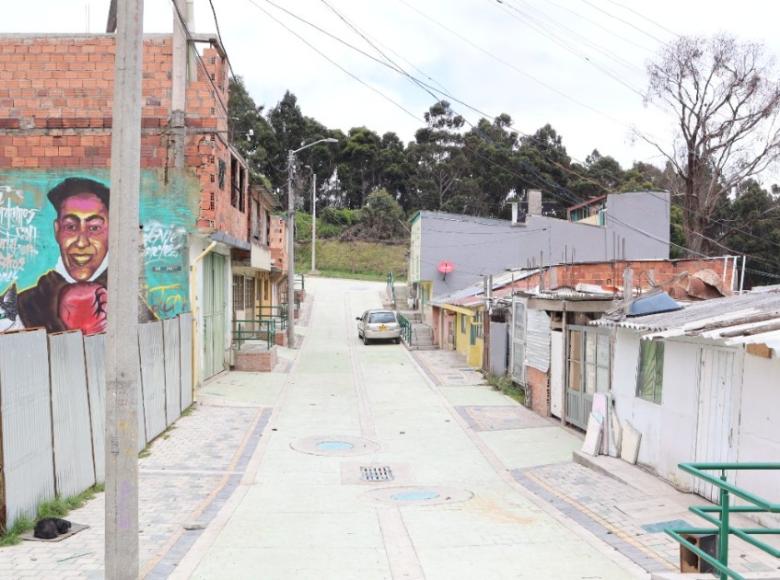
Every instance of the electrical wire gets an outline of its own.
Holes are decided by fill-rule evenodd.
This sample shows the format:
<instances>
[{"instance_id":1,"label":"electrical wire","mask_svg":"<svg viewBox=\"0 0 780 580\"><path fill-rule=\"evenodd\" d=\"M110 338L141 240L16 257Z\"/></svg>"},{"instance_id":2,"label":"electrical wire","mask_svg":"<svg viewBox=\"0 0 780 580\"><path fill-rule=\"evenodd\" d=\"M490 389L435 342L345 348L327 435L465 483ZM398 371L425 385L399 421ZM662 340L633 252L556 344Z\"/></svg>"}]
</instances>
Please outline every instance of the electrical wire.
<instances>
[{"instance_id":1,"label":"electrical wire","mask_svg":"<svg viewBox=\"0 0 780 580\"><path fill-rule=\"evenodd\" d=\"M644 98L643 93L625 81L613 71L597 62L554 32L547 29L546 25L533 16L526 13L508 0L488 0L515 19L521 22L539 34L549 39L575 56L581 59L624 87ZM635 70L641 70L633 64L620 57L616 57L609 52L580 35L586 43L590 43L594 49L623 66ZM561 23L555 23L564 29L572 36L579 34Z\"/></svg>"},{"instance_id":2,"label":"electrical wire","mask_svg":"<svg viewBox=\"0 0 780 580\"><path fill-rule=\"evenodd\" d=\"M431 87L425 83L421 82L404 70L378 48L372 42L368 40L366 36L358 31L356 27L345 18L340 15L333 7L325 2L325 4L356 32L362 36L371 46L386 58L390 63L389 67L398 72L408 77L419 86L435 97L437 96L429 90ZM270 1L271 0L264 0L267 2L300 20L306 23L331 37L336 39L350 47L367 56L373 60L377 61L379 60L372 56L342 40L321 28L313 24ZM547 192L564 200L566 199L562 197L562 194L566 194L576 202L582 201L582 198L577 198L575 194L566 188L553 183L552 192L549 188ZM259 6L252 0L247 0L293 34L303 41L314 50L321 54L316 48L292 30ZM703 257L709 257L706 255L672 242L655 237L653 238L660 242L668 243L679 248ZM613 220L619 221L621 223L625 226L638 232L639 233L649 237L653 237L652 235L632 225L611 216ZM337 63L326 57L327 60L348 74L353 78L364 85L363 81L342 67ZM487 118L491 116L457 99L453 98L453 99L478 112ZM756 256L748 255L750 257L755 260L774 266L777 265L766 261ZM506 170L507 169L482 156L477 153L477 156L485 160ZM517 175L526 182L528 176L523 176L511 170L508 171ZM571 171L567 168L554 162L553 163L563 170ZM541 178L546 181L537 170L536 172L536 176ZM415 118L417 118L417 116L405 109L404 110ZM382 92L370 87L381 95L386 97ZM399 0L403 3L409 5L403 0ZM410 6L410 7L419 12L415 8ZM379 61L382 65L386 64ZM550 186L549 182L545 185ZM730 249L728 250L734 252L734 250ZM464 146L469 147L465 143ZM555 189L559 189L556 193ZM470 125L474 126L473 124L469 123ZM597 184L601 187L601 184Z\"/></svg>"},{"instance_id":3,"label":"electrical wire","mask_svg":"<svg viewBox=\"0 0 780 580\"><path fill-rule=\"evenodd\" d=\"M666 45L665 41L628 21L611 13L604 9L596 5L589 0L582 0L585 4L615 20L616 20L632 28L650 38L658 42L662 45Z\"/></svg>"},{"instance_id":4,"label":"electrical wire","mask_svg":"<svg viewBox=\"0 0 780 580\"><path fill-rule=\"evenodd\" d=\"M238 82L230 59L228 55L227 49L224 43L221 33L219 22L213 0L208 0L210 6L214 21L218 40L221 46L225 53L225 58L227 62L229 70L234 82Z\"/></svg>"},{"instance_id":5,"label":"electrical wire","mask_svg":"<svg viewBox=\"0 0 780 580\"><path fill-rule=\"evenodd\" d=\"M681 35L676 32L670 29L657 21L650 18L636 10L615 0L607 0L608 2L625 10L629 11L659 28L672 35L673 36L678 37Z\"/></svg>"},{"instance_id":6,"label":"electrical wire","mask_svg":"<svg viewBox=\"0 0 780 580\"><path fill-rule=\"evenodd\" d=\"M411 117L418 121L422 118L413 113L396 101L375 87L366 82L328 56L295 31L262 7L253 0L247 0L247 1L305 44L323 58L329 62L355 81L369 89L398 108ZM265 1L289 13L286 9L282 9L276 3Z\"/></svg>"},{"instance_id":7,"label":"electrical wire","mask_svg":"<svg viewBox=\"0 0 780 580\"><path fill-rule=\"evenodd\" d=\"M229 115L228 107L220 95L221 90L216 85L198 50L193 50L193 52L196 56L197 60L201 67L204 75L210 84L214 92L215 97L222 107L226 115ZM175 0L171 0L176 15L184 31L188 41L194 43L194 39L188 27L185 19L178 7Z\"/></svg>"}]
</instances>

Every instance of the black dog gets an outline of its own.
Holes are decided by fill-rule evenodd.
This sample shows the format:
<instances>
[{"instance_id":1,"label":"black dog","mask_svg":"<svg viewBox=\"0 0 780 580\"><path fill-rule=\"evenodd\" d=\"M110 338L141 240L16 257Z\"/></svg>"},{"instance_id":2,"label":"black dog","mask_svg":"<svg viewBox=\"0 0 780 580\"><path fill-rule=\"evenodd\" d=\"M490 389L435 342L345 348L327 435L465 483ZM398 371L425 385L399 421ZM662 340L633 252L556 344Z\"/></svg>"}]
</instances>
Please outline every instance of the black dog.
<instances>
[{"instance_id":1,"label":"black dog","mask_svg":"<svg viewBox=\"0 0 780 580\"><path fill-rule=\"evenodd\" d=\"M69 531L71 527L71 523L70 521L58 518L44 518L37 522L34 531L34 537L42 539L52 539Z\"/></svg>"}]
</instances>

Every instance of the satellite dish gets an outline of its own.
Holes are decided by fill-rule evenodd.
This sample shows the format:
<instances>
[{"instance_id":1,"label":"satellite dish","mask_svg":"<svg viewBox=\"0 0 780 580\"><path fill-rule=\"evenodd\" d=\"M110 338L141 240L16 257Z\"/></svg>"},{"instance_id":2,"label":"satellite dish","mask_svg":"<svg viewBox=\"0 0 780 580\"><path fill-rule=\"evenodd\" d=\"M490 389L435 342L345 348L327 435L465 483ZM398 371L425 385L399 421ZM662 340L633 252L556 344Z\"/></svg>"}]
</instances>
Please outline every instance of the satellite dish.
<instances>
[{"instance_id":1,"label":"satellite dish","mask_svg":"<svg viewBox=\"0 0 780 580\"><path fill-rule=\"evenodd\" d=\"M442 280L446 279L446 274L453 272L455 268L453 263L449 261L443 260L439 262L437 268L438 272L439 272L443 275Z\"/></svg>"}]
</instances>

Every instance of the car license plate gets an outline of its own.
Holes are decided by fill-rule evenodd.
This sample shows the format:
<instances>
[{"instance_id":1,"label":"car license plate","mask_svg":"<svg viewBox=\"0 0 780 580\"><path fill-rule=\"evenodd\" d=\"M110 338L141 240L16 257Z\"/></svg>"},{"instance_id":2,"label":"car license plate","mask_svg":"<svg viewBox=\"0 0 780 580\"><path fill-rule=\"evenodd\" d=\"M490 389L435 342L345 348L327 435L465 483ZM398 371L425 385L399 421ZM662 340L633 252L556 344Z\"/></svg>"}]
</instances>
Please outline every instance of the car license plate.
<instances>
[{"instance_id":1,"label":"car license plate","mask_svg":"<svg viewBox=\"0 0 780 580\"><path fill-rule=\"evenodd\" d=\"M381 331L385 331L387 330L387 326L385 325L380 325L379 330Z\"/></svg>"}]
</instances>

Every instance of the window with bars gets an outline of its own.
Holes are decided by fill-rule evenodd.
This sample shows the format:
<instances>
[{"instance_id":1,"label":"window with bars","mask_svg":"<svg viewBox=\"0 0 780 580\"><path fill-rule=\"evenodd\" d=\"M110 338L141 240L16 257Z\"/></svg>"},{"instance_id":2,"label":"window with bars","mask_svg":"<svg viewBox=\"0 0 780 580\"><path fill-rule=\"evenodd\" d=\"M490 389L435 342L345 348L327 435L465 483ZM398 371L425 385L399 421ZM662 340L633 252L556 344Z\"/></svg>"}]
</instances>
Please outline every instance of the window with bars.
<instances>
[{"instance_id":1,"label":"window with bars","mask_svg":"<svg viewBox=\"0 0 780 580\"><path fill-rule=\"evenodd\" d=\"M233 275L233 307L234 311L240 310L244 310L245 294L244 281L244 277L239 275Z\"/></svg>"},{"instance_id":2,"label":"window with bars","mask_svg":"<svg viewBox=\"0 0 780 580\"><path fill-rule=\"evenodd\" d=\"M640 340L640 352L637 376L637 383L636 396L645 400L659 404L662 402L664 347L663 341L645 340Z\"/></svg>"},{"instance_id":3,"label":"window with bars","mask_svg":"<svg viewBox=\"0 0 780 580\"><path fill-rule=\"evenodd\" d=\"M246 278L244 283L245 291L245 309L253 311L248 316L254 316L255 298L255 280L252 278Z\"/></svg>"}]
</instances>

